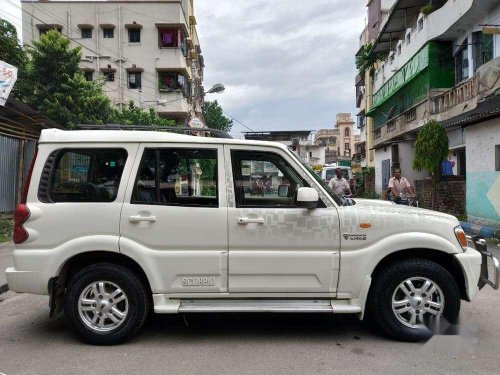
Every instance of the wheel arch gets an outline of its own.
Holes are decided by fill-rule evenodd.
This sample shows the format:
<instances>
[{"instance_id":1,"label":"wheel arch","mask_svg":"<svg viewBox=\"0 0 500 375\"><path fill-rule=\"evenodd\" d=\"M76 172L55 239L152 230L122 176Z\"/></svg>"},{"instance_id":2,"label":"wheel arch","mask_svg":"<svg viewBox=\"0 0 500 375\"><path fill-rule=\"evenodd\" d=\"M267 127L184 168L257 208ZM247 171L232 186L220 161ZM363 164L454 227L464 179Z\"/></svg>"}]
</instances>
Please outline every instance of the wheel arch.
<instances>
[{"instance_id":1,"label":"wheel arch","mask_svg":"<svg viewBox=\"0 0 500 375\"><path fill-rule=\"evenodd\" d=\"M396 251L387 255L378 262L371 274L372 279L375 279L380 272L389 265L403 260L412 259L423 259L433 261L442 266L447 270L448 270L455 280L459 288L461 297L464 300L470 301L467 293L465 277L461 267L454 255L439 250L423 248L418 248L416 249L408 249Z\"/></svg>"}]
</instances>

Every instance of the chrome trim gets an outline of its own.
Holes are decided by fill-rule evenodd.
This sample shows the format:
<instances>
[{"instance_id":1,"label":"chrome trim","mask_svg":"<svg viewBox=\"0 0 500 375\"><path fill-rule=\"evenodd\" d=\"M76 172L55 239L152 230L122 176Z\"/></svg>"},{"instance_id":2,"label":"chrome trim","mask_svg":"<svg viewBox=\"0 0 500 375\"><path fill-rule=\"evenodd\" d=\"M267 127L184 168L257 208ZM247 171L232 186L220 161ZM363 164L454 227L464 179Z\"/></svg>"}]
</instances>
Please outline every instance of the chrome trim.
<instances>
[{"instance_id":1,"label":"chrome trim","mask_svg":"<svg viewBox=\"0 0 500 375\"><path fill-rule=\"evenodd\" d=\"M471 238L475 248L482 255L482 260L480 278L477 286L481 289L486 285L490 285L493 289L498 290L500 286L500 264L498 260L492 253L487 250L486 242L485 239L479 236L475 236ZM493 266L493 281L489 280L488 258L492 260Z\"/></svg>"}]
</instances>

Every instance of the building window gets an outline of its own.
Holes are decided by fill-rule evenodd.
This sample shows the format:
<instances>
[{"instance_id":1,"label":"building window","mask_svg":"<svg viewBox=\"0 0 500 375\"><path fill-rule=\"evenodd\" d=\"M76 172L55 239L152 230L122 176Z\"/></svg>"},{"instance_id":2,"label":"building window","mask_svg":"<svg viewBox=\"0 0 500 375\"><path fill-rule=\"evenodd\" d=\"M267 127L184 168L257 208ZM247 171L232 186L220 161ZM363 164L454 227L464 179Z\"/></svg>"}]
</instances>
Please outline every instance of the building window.
<instances>
[{"instance_id":1,"label":"building window","mask_svg":"<svg viewBox=\"0 0 500 375\"><path fill-rule=\"evenodd\" d=\"M345 137L349 137L350 135L350 130L349 128L345 128L344 133Z\"/></svg>"},{"instance_id":2,"label":"building window","mask_svg":"<svg viewBox=\"0 0 500 375\"><path fill-rule=\"evenodd\" d=\"M82 28L81 31L81 38L92 38L92 29L90 28Z\"/></svg>"},{"instance_id":3,"label":"building window","mask_svg":"<svg viewBox=\"0 0 500 375\"><path fill-rule=\"evenodd\" d=\"M190 87L189 82L184 76L174 72L168 72L160 71L159 74L159 90L163 92L167 92L177 90L181 90L185 96L190 96Z\"/></svg>"},{"instance_id":4,"label":"building window","mask_svg":"<svg viewBox=\"0 0 500 375\"><path fill-rule=\"evenodd\" d=\"M398 43L397 48L397 54L400 55L402 50L402 46L401 43Z\"/></svg>"},{"instance_id":5,"label":"building window","mask_svg":"<svg viewBox=\"0 0 500 375\"><path fill-rule=\"evenodd\" d=\"M489 34L484 34L481 32L473 32L472 37L473 58L474 58L473 64L474 72L481 66L486 63L493 59L493 35Z\"/></svg>"},{"instance_id":6,"label":"building window","mask_svg":"<svg viewBox=\"0 0 500 375\"><path fill-rule=\"evenodd\" d=\"M466 37L461 46L455 55L455 65L456 83L460 82L469 78L469 72L468 49L468 42Z\"/></svg>"},{"instance_id":7,"label":"building window","mask_svg":"<svg viewBox=\"0 0 500 375\"><path fill-rule=\"evenodd\" d=\"M406 35L406 43L407 45L410 44L411 40L411 31L408 31Z\"/></svg>"},{"instance_id":8,"label":"building window","mask_svg":"<svg viewBox=\"0 0 500 375\"><path fill-rule=\"evenodd\" d=\"M418 19L418 31L419 31L423 30L424 24L424 18L422 17Z\"/></svg>"},{"instance_id":9,"label":"building window","mask_svg":"<svg viewBox=\"0 0 500 375\"><path fill-rule=\"evenodd\" d=\"M84 75L86 80L89 81L93 81L93 71L84 71Z\"/></svg>"},{"instance_id":10,"label":"building window","mask_svg":"<svg viewBox=\"0 0 500 375\"><path fill-rule=\"evenodd\" d=\"M131 89L141 89L141 73L128 73L128 88Z\"/></svg>"},{"instance_id":11,"label":"building window","mask_svg":"<svg viewBox=\"0 0 500 375\"><path fill-rule=\"evenodd\" d=\"M344 148L345 151L350 151L350 144L349 143L345 143Z\"/></svg>"},{"instance_id":12,"label":"building window","mask_svg":"<svg viewBox=\"0 0 500 375\"><path fill-rule=\"evenodd\" d=\"M104 28L103 31L103 37L106 38L114 38L114 29L112 28Z\"/></svg>"},{"instance_id":13,"label":"building window","mask_svg":"<svg viewBox=\"0 0 500 375\"><path fill-rule=\"evenodd\" d=\"M114 77L114 72L104 72L103 74L106 81L110 82L114 82L115 78Z\"/></svg>"},{"instance_id":14,"label":"building window","mask_svg":"<svg viewBox=\"0 0 500 375\"><path fill-rule=\"evenodd\" d=\"M56 27L47 27L45 28L40 28L39 31L39 35L41 36L45 34L50 30L58 30L56 31L61 32L62 30L62 28Z\"/></svg>"},{"instance_id":15,"label":"building window","mask_svg":"<svg viewBox=\"0 0 500 375\"><path fill-rule=\"evenodd\" d=\"M159 47L162 48L168 48L170 47L175 48L179 46L179 30L177 29L159 29Z\"/></svg>"},{"instance_id":16,"label":"building window","mask_svg":"<svg viewBox=\"0 0 500 375\"><path fill-rule=\"evenodd\" d=\"M140 36L141 30L137 28L138 29L128 29L129 43L140 43Z\"/></svg>"}]
</instances>

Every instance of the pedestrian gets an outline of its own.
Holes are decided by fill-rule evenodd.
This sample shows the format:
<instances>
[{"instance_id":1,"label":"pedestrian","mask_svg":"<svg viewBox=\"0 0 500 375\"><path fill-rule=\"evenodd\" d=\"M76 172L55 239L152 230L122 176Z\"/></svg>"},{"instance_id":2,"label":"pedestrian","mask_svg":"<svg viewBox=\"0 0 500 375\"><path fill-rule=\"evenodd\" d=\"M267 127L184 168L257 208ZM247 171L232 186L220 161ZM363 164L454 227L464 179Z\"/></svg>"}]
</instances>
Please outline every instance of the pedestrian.
<instances>
[{"instance_id":1,"label":"pedestrian","mask_svg":"<svg viewBox=\"0 0 500 375\"><path fill-rule=\"evenodd\" d=\"M334 192L336 194L340 196L347 195L351 195L351 192L349 184L342 174L342 170L338 167L335 171L335 177L331 178L329 182L329 186Z\"/></svg>"}]
</instances>

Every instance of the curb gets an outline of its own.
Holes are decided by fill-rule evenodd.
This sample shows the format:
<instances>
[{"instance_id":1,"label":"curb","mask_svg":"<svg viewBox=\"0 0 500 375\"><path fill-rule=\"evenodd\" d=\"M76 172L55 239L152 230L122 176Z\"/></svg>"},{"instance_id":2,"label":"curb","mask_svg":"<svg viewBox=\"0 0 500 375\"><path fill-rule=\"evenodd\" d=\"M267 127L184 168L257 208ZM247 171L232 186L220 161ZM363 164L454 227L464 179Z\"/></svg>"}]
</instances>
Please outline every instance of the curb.
<instances>
[{"instance_id":1,"label":"curb","mask_svg":"<svg viewBox=\"0 0 500 375\"><path fill-rule=\"evenodd\" d=\"M0 294L2 294L8 292L9 290L8 284L2 284L4 285L0 285Z\"/></svg>"},{"instance_id":2,"label":"curb","mask_svg":"<svg viewBox=\"0 0 500 375\"><path fill-rule=\"evenodd\" d=\"M500 229L492 228L494 227L481 226L479 225L461 221L460 224L464 231L470 233L488 238L500 239Z\"/></svg>"}]
</instances>

